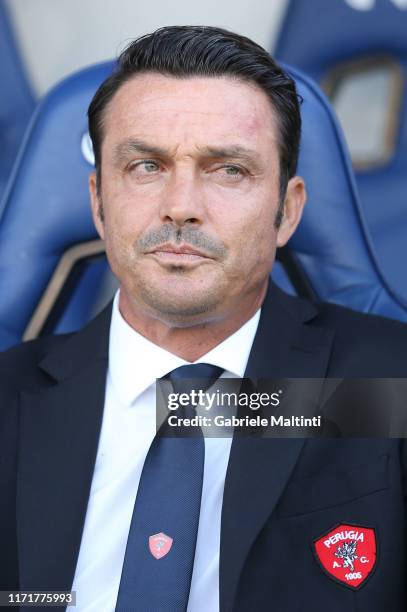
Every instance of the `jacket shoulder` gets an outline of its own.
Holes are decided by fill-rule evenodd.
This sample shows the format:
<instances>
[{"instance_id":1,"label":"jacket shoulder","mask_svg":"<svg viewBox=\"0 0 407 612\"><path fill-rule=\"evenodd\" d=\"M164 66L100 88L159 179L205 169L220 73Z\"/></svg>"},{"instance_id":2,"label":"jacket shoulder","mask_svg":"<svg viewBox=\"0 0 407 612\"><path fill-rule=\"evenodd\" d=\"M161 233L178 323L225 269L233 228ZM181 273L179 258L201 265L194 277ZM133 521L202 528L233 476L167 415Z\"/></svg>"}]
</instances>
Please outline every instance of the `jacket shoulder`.
<instances>
[{"instance_id":1,"label":"jacket shoulder","mask_svg":"<svg viewBox=\"0 0 407 612\"><path fill-rule=\"evenodd\" d=\"M66 334L58 336L48 336L22 343L0 353L0 389L11 388L28 389L47 382L48 376L39 369L38 365L50 351L64 343L72 334Z\"/></svg>"},{"instance_id":2,"label":"jacket shoulder","mask_svg":"<svg viewBox=\"0 0 407 612\"><path fill-rule=\"evenodd\" d=\"M353 371L356 376L367 377L407 377L407 324L399 321L376 315L362 313L337 305L325 303L320 303L318 320L320 325L331 327L335 329L335 336L333 350L334 361L338 364L340 372L336 375L347 375Z\"/></svg>"},{"instance_id":3,"label":"jacket shoulder","mask_svg":"<svg viewBox=\"0 0 407 612\"><path fill-rule=\"evenodd\" d=\"M391 340L399 338L405 342L407 337L407 324L397 320L378 315L365 313L353 310L336 304L324 302L317 303L317 306L323 323L335 327L343 333L358 334L358 336L369 338L373 334Z\"/></svg>"}]
</instances>

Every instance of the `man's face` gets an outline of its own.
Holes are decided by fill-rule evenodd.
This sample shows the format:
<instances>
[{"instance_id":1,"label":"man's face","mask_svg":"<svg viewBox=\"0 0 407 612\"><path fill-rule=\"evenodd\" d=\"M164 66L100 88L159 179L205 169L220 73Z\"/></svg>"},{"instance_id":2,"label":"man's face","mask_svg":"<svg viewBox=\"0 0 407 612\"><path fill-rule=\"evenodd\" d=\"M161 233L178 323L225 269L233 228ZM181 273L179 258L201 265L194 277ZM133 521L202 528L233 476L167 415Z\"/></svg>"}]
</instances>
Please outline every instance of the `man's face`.
<instances>
[{"instance_id":1,"label":"man's face","mask_svg":"<svg viewBox=\"0 0 407 612\"><path fill-rule=\"evenodd\" d=\"M100 193L96 194L95 177L91 177L90 185L94 218L100 235L105 239L109 262L120 283L122 298L133 308L171 325L185 326L227 318L264 293L277 246L284 244L294 230L300 216L304 199L304 188L301 179L291 179L286 200L288 214L279 229L274 226L279 203L279 161L277 141L277 118L265 93L255 85L228 78L198 78L178 79L152 73L137 76L122 85L105 110Z\"/></svg>"}]
</instances>

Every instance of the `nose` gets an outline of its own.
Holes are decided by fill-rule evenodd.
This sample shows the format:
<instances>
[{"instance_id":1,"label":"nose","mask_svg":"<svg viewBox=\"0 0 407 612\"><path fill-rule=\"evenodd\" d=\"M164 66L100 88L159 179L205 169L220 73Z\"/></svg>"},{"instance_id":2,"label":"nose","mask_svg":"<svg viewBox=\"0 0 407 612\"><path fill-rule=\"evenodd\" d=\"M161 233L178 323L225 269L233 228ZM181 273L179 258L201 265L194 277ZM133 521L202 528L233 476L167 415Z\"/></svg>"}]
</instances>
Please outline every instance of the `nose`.
<instances>
[{"instance_id":1,"label":"nose","mask_svg":"<svg viewBox=\"0 0 407 612\"><path fill-rule=\"evenodd\" d=\"M160 214L161 222L166 223L171 222L180 227L186 224L198 226L202 224L204 215L203 196L203 187L193 169L186 169L174 173L168 181L161 195Z\"/></svg>"}]
</instances>

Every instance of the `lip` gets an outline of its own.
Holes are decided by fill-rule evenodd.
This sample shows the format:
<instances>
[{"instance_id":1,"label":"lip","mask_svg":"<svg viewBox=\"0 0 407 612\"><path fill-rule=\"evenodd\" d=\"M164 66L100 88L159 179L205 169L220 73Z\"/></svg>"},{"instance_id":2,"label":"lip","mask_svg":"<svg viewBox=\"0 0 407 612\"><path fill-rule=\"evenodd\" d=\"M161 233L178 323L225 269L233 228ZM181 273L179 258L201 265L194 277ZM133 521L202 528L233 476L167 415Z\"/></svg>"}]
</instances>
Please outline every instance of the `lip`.
<instances>
[{"instance_id":1,"label":"lip","mask_svg":"<svg viewBox=\"0 0 407 612\"><path fill-rule=\"evenodd\" d=\"M209 258L206 254L186 244L175 245L168 243L167 244L161 245L148 252L153 254L161 253L165 254L166 253L177 255L190 255L197 256L203 258Z\"/></svg>"},{"instance_id":2,"label":"lip","mask_svg":"<svg viewBox=\"0 0 407 612\"><path fill-rule=\"evenodd\" d=\"M176 267L193 268L211 260L206 254L186 244L175 245L170 243L166 243L153 249L145 254L152 256L156 261L158 263L165 267Z\"/></svg>"}]
</instances>

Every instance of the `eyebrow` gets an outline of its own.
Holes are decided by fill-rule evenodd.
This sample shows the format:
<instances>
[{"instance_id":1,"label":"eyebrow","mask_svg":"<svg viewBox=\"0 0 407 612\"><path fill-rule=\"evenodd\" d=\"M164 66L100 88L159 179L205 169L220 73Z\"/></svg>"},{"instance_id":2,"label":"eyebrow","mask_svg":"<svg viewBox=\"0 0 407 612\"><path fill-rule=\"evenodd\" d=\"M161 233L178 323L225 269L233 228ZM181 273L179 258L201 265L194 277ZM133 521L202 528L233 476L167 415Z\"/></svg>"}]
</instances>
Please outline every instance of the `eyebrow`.
<instances>
[{"instance_id":1,"label":"eyebrow","mask_svg":"<svg viewBox=\"0 0 407 612\"><path fill-rule=\"evenodd\" d=\"M144 141L136 139L129 139L117 144L114 148L113 155L116 162L120 163L122 161L127 159L129 155L136 153L142 154L153 155L164 157L168 156L168 151L160 147L148 144Z\"/></svg>"},{"instance_id":2,"label":"eyebrow","mask_svg":"<svg viewBox=\"0 0 407 612\"><path fill-rule=\"evenodd\" d=\"M230 145L226 147L203 147L198 149L205 157L221 159L239 159L246 162L259 169L262 168L261 158L257 151L238 145Z\"/></svg>"},{"instance_id":3,"label":"eyebrow","mask_svg":"<svg viewBox=\"0 0 407 612\"><path fill-rule=\"evenodd\" d=\"M201 155L207 158L222 159L239 159L250 164L256 169L262 169L261 159L257 151L236 144L223 147L218 147L206 146L197 148ZM114 158L117 163L124 161L132 154L152 155L164 158L172 157L170 150L150 144L145 141L138 139L128 139L116 145L114 149Z\"/></svg>"}]
</instances>

